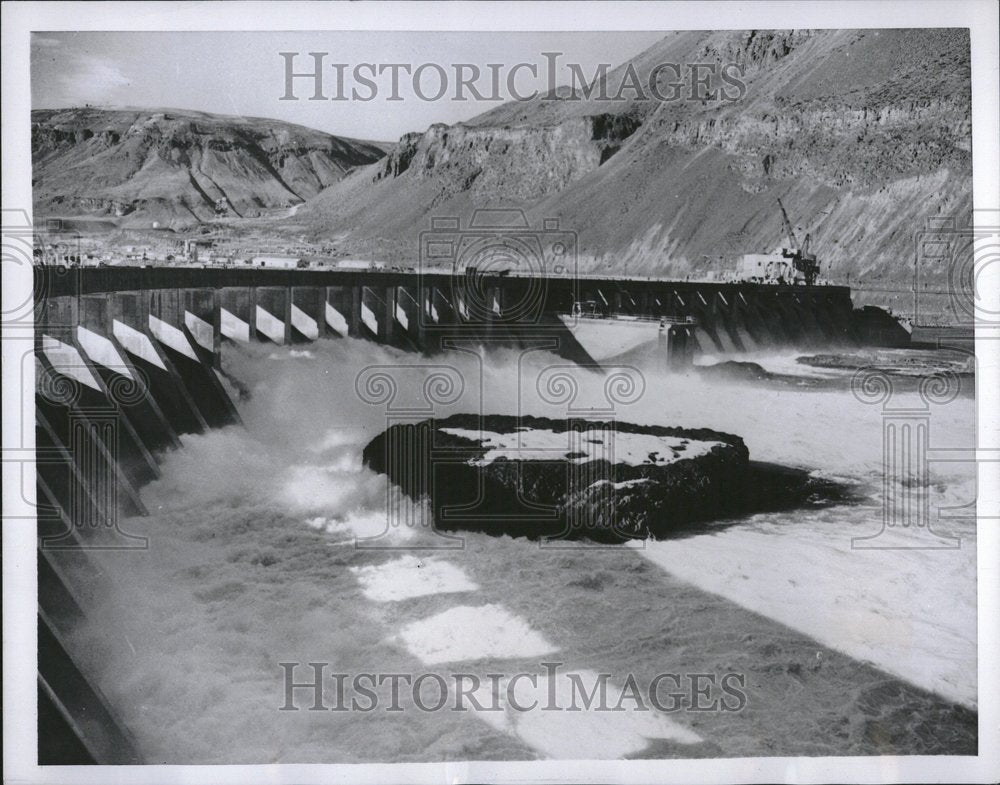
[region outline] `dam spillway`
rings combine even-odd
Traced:
[[[692,319],[697,325],[695,340],[701,352],[751,351],[772,346],[800,347],[865,342],[865,337],[853,311],[848,286],[784,286],[738,282],[709,282],[577,276],[535,276],[427,271],[294,270],[254,268],[103,267],[62,268],[42,266],[36,268],[37,325],[52,329],[64,322],[109,329],[116,320],[133,328],[174,334],[160,324],[183,331],[197,347],[217,355],[222,337],[237,341],[263,340],[281,344],[315,340],[320,337],[357,337],[419,351],[439,351],[445,339],[459,337],[521,338],[566,333],[555,316],[572,313],[575,302],[593,302],[606,314],[652,318]]]
[[[772,347],[803,348],[866,343],[865,326],[855,317],[848,288],[654,280],[400,272],[142,267],[58,268],[35,268],[36,437],[39,587],[39,707],[50,726],[61,730],[39,748],[43,762],[137,762],[135,747],[110,707],[76,664],[62,633],[82,611],[75,599],[88,593],[66,575],[86,573],[88,548],[143,549],[147,544],[119,522],[146,513],[139,490],[159,475],[159,456],[180,445],[184,435],[240,422],[230,382],[221,372],[224,346],[252,341],[288,346],[324,339],[358,338],[430,355],[466,344],[543,349],[584,364],[592,360],[564,320],[578,302],[594,302],[609,316],[663,322],[689,334],[694,347],[704,353],[734,353]]]

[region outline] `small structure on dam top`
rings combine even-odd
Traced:
[[[745,254],[740,258],[739,273],[743,280],[768,284],[799,284],[807,286],[815,285],[819,271],[819,265],[816,255],[809,251],[811,236],[807,233],[804,241],[800,246],[783,204],[777,198],[777,203],[781,213],[784,228],[789,245],[785,247],[781,247],[769,254]]]

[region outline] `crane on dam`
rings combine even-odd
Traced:
[[[740,259],[740,274],[746,280],[775,284],[799,284],[809,286],[815,285],[820,270],[816,255],[810,251],[811,235],[806,233],[804,242],[800,245],[783,203],[777,198],[777,203],[781,214],[784,231],[788,242],[787,247],[781,247],[769,254],[745,254]]]
[[[790,244],[789,249],[782,249],[783,253],[790,252],[795,274],[794,279],[797,283],[800,279],[807,285],[813,285],[818,275],[819,267],[815,254],[810,253],[809,248],[811,240],[811,235],[807,233],[803,244],[800,246],[797,240],[792,226],[781,200],[777,197],[777,203],[781,211],[784,228]]]

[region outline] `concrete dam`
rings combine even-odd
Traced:
[[[35,268],[36,478],[38,526],[39,713],[43,728],[60,730],[40,736],[40,763],[139,763],[136,747],[114,711],[78,665],[64,633],[85,610],[89,588],[68,577],[87,573],[90,548],[145,549],[146,541],[129,533],[122,520],[145,513],[140,488],[159,476],[159,456],[180,445],[184,435],[239,422],[230,382],[223,374],[221,358],[227,344],[262,342],[283,346],[349,337],[378,342],[416,353],[433,354],[466,344],[544,349],[583,364],[598,362],[575,322],[585,322],[591,334],[613,324],[639,325],[668,365],[689,362],[692,352],[729,353],[784,346],[798,348],[885,343],[899,339],[881,321],[854,310],[846,287],[538,276],[455,274],[438,272],[177,268],[63,268],[42,266]],[[590,314],[580,314],[580,303],[590,304]]]

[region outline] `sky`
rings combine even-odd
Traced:
[[[588,79],[600,63],[616,66],[662,39],[664,32],[507,33],[401,32],[38,32],[31,35],[32,108],[57,108],[85,105],[172,108],[281,119],[342,136],[393,142],[406,132],[425,130],[432,122],[455,123],[484,112],[511,98],[510,86],[522,96],[547,88],[550,70],[544,53],[559,53],[554,70],[557,85],[570,83],[569,63],[576,63]],[[286,61],[297,72],[313,72],[316,63],[310,52],[322,52],[323,100],[314,100],[313,78],[293,79],[291,93],[286,92]],[[460,88],[455,66],[464,63],[463,76],[470,78],[478,67],[480,75],[469,88]],[[534,64],[539,75],[534,79],[530,68],[512,69],[518,63]],[[343,64],[340,89],[334,64]],[[399,76],[394,101],[392,74]],[[429,101],[441,90],[444,75],[444,97]],[[330,100],[339,92],[347,100]],[[493,73],[498,75],[498,89],[494,89]],[[410,71],[394,67],[408,64]],[[361,80],[374,82],[374,90]]]

